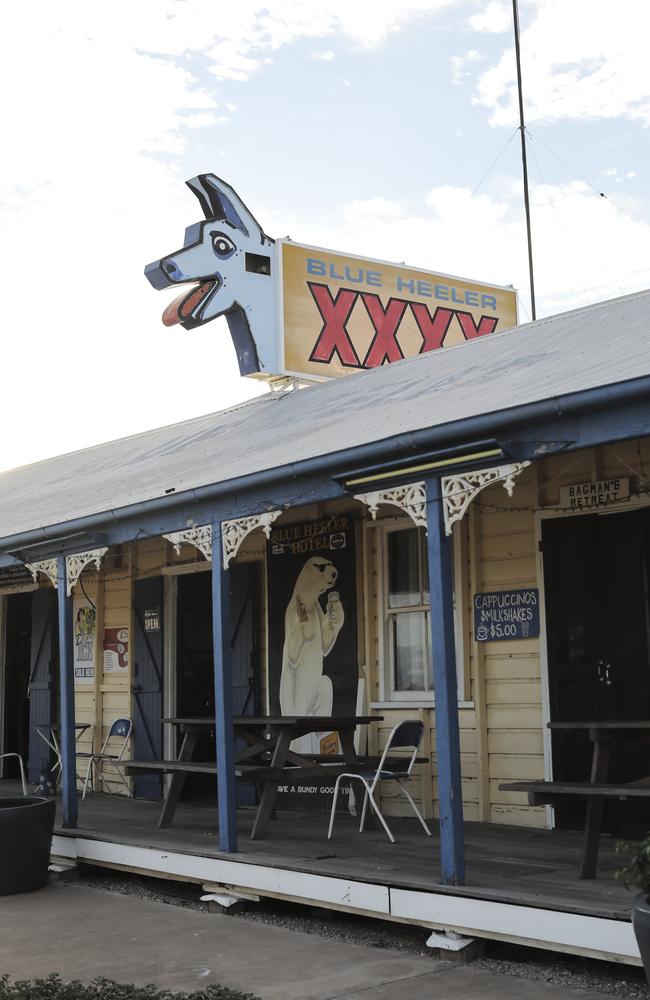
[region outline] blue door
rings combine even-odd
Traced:
[[[135,580],[133,601],[134,617],[134,657],[132,699],[134,745],[134,760],[162,760],[163,670],[163,643],[164,577]],[[137,798],[158,799],[162,798],[162,780],[160,775],[145,775],[134,778],[134,793]]]
[[[234,716],[255,715],[258,710],[256,694],[257,660],[256,621],[256,602],[258,578],[258,565],[253,563],[233,565],[230,570],[231,596],[231,653],[233,696],[233,712]],[[254,805],[256,801],[256,791],[253,785],[237,784],[237,800],[239,805]],[[235,751],[244,746],[243,742],[237,741]]]
[[[44,740],[39,736],[36,727],[46,731],[50,724],[55,722],[57,713],[56,684],[58,669],[58,633],[56,607],[56,592],[50,587],[34,591],[32,595],[30,672],[28,689],[29,695],[29,743],[28,776],[30,782],[37,783],[40,776],[49,770],[53,762],[53,757]]]
[[[211,572],[179,576],[177,591],[177,703],[176,714],[180,717],[215,717],[211,580]],[[259,568],[256,564],[233,565],[229,571],[231,602],[231,647],[233,715],[253,715],[259,710],[256,694],[257,660],[256,625],[256,604]],[[212,801],[214,794],[214,779],[189,774],[183,789],[187,798],[203,797]],[[215,761],[215,734],[206,734],[200,737],[195,753],[196,760]],[[243,805],[255,804],[254,786],[238,785],[238,804]]]

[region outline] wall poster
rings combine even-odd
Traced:
[[[270,714],[307,716],[355,715],[358,680],[357,643],[357,601],[354,520],[348,516],[343,515],[320,520],[274,528],[267,547]],[[327,808],[333,788],[333,779],[279,787],[280,807]],[[294,741],[291,749],[307,754],[335,754],[340,752],[338,736],[330,731],[316,730]],[[341,788],[340,802],[344,805],[348,794]]]
[[[103,649],[103,668],[104,672],[119,672],[128,670],[128,628],[124,627],[104,628]]]
[[[73,651],[74,672],[75,684],[79,685],[88,684],[94,684],[95,672],[96,613],[95,609],[87,599],[80,597],[75,597],[73,603],[73,626],[74,630]]]

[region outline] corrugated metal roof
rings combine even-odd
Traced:
[[[405,433],[639,377],[650,374],[650,290],[537,321],[494,335],[298,391],[264,396],[241,406],[96,446],[0,474],[0,538],[146,500],[267,470]]]

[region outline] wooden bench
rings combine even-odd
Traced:
[[[311,765],[286,763],[283,767],[274,767],[269,764],[254,764],[236,763],[234,769],[236,781],[254,784],[258,786],[294,784],[298,782],[334,779],[343,773],[376,770],[379,764],[380,757],[360,756],[351,764],[342,755],[314,755]],[[217,765],[215,761],[199,761],[191,760],[124,760],[116,763],[123,768],[126,775],[149,774],[168,774],[177,775],[200,774],[217,776]],[[164,802],[158,823],[160,827],[169,826],[173,822],[178,796]],[[396,769],[405,762],[403,757],[390,757],[384,762],[388,766]],[[415,763],[428,763],[428,758],[419,756]]]
[[[528,804],[533,805],[553,805],[566,799],[583,800],[587,802],[587,808],[583,839],[583,847],[580,864],[580,878],[594,878],[596,874],[602,824],[603,806],[605,799],[622,800],[640,798],[650,798],[650,777],[637,781],[619,784],[600,782],[524,781],[501,783],[498,789],[507,791],[524,792],[528,795]]]
[[[348,763],[338,755],[313,755],[314,764],[310,767],[290,764],[282,768],[275,768],[269,765],[243,764],[235,764],[235,776],[237,780],[255,783],[270,781],[286,784],[292,778],[313,778],[335,776],[339,773],[372,770],[378,768],[380,757],[361,756],[353,763]],[[217,774],[216,762],[165,760],[123,760],[117,763],[123,768],[126,775],[154,773],[171,774],[176,773]],[[405,758],[390,757],[385,762],[385,767],[397,769]],[[416,763],[428,763],[428,757],[416,757]]]
[[[254,783],[275,782],[283,784],[288,783],[294,778],[305,779],[324,778],[351,770],[357,766],[335,761],[331,763],[316,764],[312,767],[298,766],[289,766],[282,768],[267,766],[237,764],[234,769],[236,780]],[[217,775],[216,762],[162,760],[162,761],[126,761],[119,762],[127,775],[154,773],[171,774],[176,773]]]

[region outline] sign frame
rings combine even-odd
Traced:
[[[488,290],[511,293],[514,299],[515,326],[519,325],[519,304],[518,291],[514,286],[497,284],[413,265],[399,264],[393,261],[293,241],[285,237],[275,240],[276,248],[275,262],[276,276],[276,357],[280,371],[278,377],[288,377],[307,382],[327,382],[357,372],[372,370],[371,368],[350,368],[347,372],[339,374],[325,374],[309,373],[289,368],[286,361],[285,292],[284,246],[349,260],[359,261],[364,264],[393,269],[403,267],[404,271],[431,276],[432,279],[442,279],[451,283],[478,285]],[[406,355],[415,357],[420,355]]]
[[[498,591],[476,591],[472,597],[473,621],[473,638],[476,643],[538,639],[540,635],[540,596],[538,587],[522,587]],[[520,595],[530,595],[528,600],[518,599]]]
[[[596,511],[610,509],[625,501],[629,501],[631,494],[629,475],[609,478],[559,486],[559,507],[570,512]],[[573,498],[570,492],[576,490],[583,490]],[[579,501],[593,499],[597,502],[592,503]],[[612,499],[608,499],[611,493],[615,494]],[[609,489],[611,483],[613,488]]]

